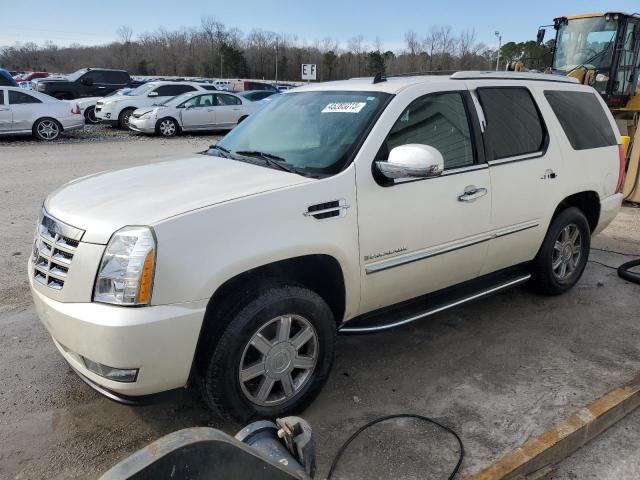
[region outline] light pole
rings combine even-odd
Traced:
[[[277,35],[276,37],[275,50],[275,82],[277,86],[278,78],[278,47],[279,39]]]
[[[500,56],[501,42],[502,38],[499,31],[495,31],[495,35],[498,39],[498,48],[497,52],[496,71],[500,70],[499,69]]]

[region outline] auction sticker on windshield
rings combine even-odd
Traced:
[[[359,113],[363,109],[367,102],[345,102],[343,103],[331,103],[326,106],[320,113]]]

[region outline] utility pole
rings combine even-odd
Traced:
[[[275,82],[277,86],[278,78],[278,46],[279,40],[278,36],[276,36],[275,53]]]
[[[501,42],[502,38],[500,33],[499,31],[495,31],[495,35],[498,39],[498,48],[497,52],[496,71],[500,70],[499,69],[500,56]]]

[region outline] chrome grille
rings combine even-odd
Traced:
[[[59,290],[63,288],[71,263],[84,231],[66,224],[52,217],[43,211],[37,225],[32,256],[34,279],[40,283],[54,289]]]

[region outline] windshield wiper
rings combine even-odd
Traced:
[[[217,145],[210,145],[209,150],[215,149],[222,153],[221,157],[226,158],[232,158],[229,150],[223,147],[216,144]]]
[[[297,173],[295,167],[287,164],[286,159],[276,155],[265,152],[257,151],[236,151],[235,153],[239,155],[258,157],[263,159],[265,163],[269,165],[291,173]]]

